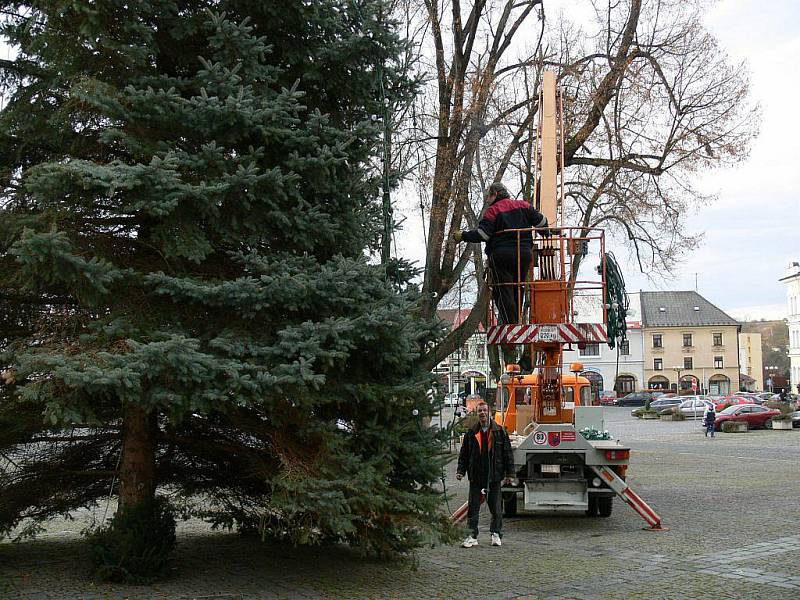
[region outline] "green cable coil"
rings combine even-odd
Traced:
[[[627,337],[627,327],[626,322],[629,306],[629,300],[625,288],[625,282],[617,262],[612,253],[605,253],[603,258],[606,277],[606,298],[608,346],[613,349],[619,341],[625,341]]]

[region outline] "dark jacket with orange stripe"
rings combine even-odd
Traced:
[[[499,482],[505,477],[514,477],[514,462],[510,440],[506,431],[490,419],[488,434],[488,447],[491,481],[492,483]],[[482,467],[481,454],[482,450],[479,433],[481,429],[480,422],[465,433],[464,440],[459,455],[457,473],[466,474],[471,482],[484,484],[487,474],[481,473]]]
[[[509,230],[536,227],[548,227],[547,218],[533,207],[530,203],[520,200],[505,197],[495,200],[484,213],[476,229],[462,232],[462,239],[467,242],[475,243],[486,242],[486,254],[490,255],[495,249],[503,247],[516,248],[518,233]],[[519,236],[520,247],[529,250],[532,246],[532,236],[530,232],[521,232]]]

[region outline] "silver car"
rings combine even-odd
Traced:
[[[683,400],[679,406],[679,409],[684,416],[691,417],[702,417],[708,407],[713,407],[713,403],[710,401],[698,396],[683,396]]]

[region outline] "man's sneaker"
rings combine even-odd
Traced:
[[[462,547],[467,548],[473,547],[478,545],[478,540],[474,537],[470,535],[470,536],[466,538],[462,544]]]
[[[500,546],[502,545],[502,541],[500,536],[496,533],[492,533],[491,536],[491,545],[494,546]]]

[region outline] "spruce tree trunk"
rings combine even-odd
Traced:
[[[120,508],[128,508],[145,501],[154,499],[155,491],[155,436],[157,424],[155,412],[149,413],[139,406],[128,406],[125,411],[123,422],[123,444],[120,474]]]

